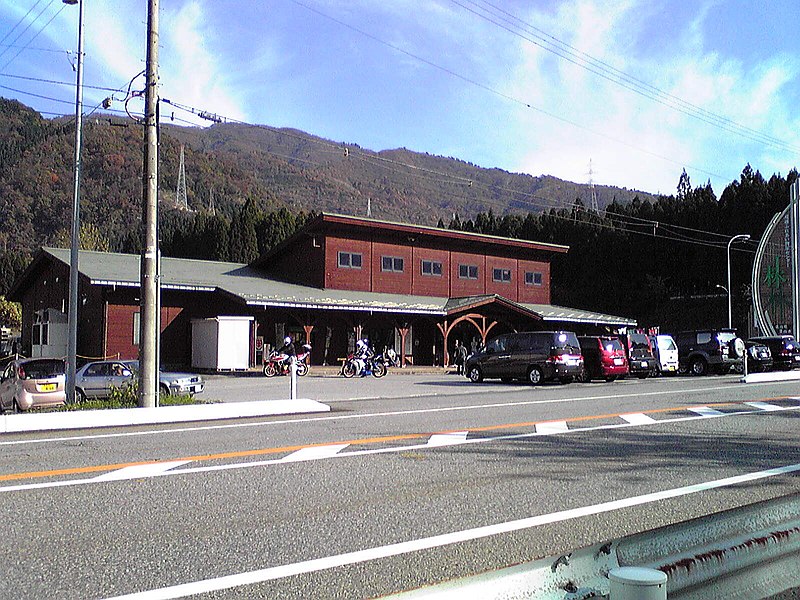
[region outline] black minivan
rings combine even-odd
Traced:
[[[567,331],[539,331],[504,334],[491,339],[485,346],[467,359],[465,366],[465,374],[475,384],[485,379],[498,378],[505,382],[517,379],[525,379],[535,385],[548,380],[557,379],[563,383],[569,383],[583,371],[583,360],[579,343],[575,333]]]

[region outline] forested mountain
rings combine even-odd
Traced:
[[[773,214],[785,208],[795,172],[766,178],[746,164],[740,179],[729,184],[718,200],[709,184],[694,188],[684,172],[672,196],[659,196],[618,188],[595,186],[599,211],[590,211],[590,187],[546,176],[536,177],[483,168],[459,160],[399,149],[374,152],[352,144],[335,143],[294,130],[219,123],[204,129],[171,126],[166,118],[160,133],[160,234],[164,255],[249,262],[300,227],[312,211],[365,215],[368,201],[374,218],[432,225],[570,245],[570,253],[553,264],[553,303],[635,317],[643,325],[677,326],[681,319],[669,297],[712,293],[726,275],[726,236],[747,232],[756,240]],[[73,193],[74,123],[67,119],[48,120],[18,102],[0,99],[0,295],[4,294],[39,245],[68,245]],[[94,115],[84,121],[81,198],[82,246],[94,249],[135,252],[141,247],[142,127],[128,120]],[[734,259],[738,320],[744,322],[748,288],[751,254],[737,253]],[[175,208],[181,146],[185,153],[186,189],[190,211]]]

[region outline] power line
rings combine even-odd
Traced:
[[[227,122],[261,129],[302,141],[306,143],[310,142],[332,149],[346,160],[352,158],[399,173],[398,167],[412,171],[404,174],[417,178],[459,185],[463,187],[478,187],[487,191],[497,189],[526,200],[515,200],[542,210],[564,208],[548,198],[502,186],[484,184],[478,181],[394,160],[355,148],[349,149],[346,156],[342,153],[341,144],[314,137],[305,137],[299,134],[265,125],[255,125],[227,117],[221,117]],[[623,226],[622,231],[673,241],[723,249],[730,235],[671,224],[667,224],[634,216],[612,213],[607,219]],[[299,161],[325,168],[326,164],[303,158],[283,155],[270,151],[263,152],[291,161]],[[712,238],[707,240],[699,239],[673,231],[669,235],[657,233],[659,226],[663,229],[670,228],[703,235]],[[479,202],[484,205],[489,204],[507,209],[508,205],[486,198],[473,198],[457,197],[465,202]],[[162,100],[172,106],[196,115],[204,111],[170,100]],[[545,212],[546,217],[571,219],[571,218]],[[597,223],[600,228],[619,230],[613,226]],[[633,229],[635,227],[645,228],[649,231]]]
[[[0,68],[0,72],[4,71],[8,66],[14,60],[26,49],[27,49],[32,41],[35,40],[42,31],[66,8],[66,5],[62,5],[60,9],[54,13],[51,17],[34,35],[25,46],[19,49],[17,53],[13,56]],[[51,1],[12,42],[16,42],[39,18],[56,0],[51,0]],[[0,53],[0,58],[7,51],[5,50]]]
[[[700,107],[675,95],[660,89],[578,49],[487,1],[481,0],[481,4],[489,7],[485,8],[471,0],[451,0],[454,4],[518,37],[523,39],[573,64],[637,94],[652,100],[671,109],[752,141],[784,150],[799,152],[800,148],[780,139],[738,123],[726,117]],[[465,5],[462,1],[476,7],[477,11]],[[505,22],[507,26],[495,19]]]

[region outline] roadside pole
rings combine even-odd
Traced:
[[[143,247],[142,251],[140,281],[141,286],[139,355],[140,361],[138,406],[143,407],[155,407],[158,381],[157,338],[159,334],[156,310],[158,301],[157,294],[157,270],[158,252],[157,225],[158,179],[157,175],[158,159],[157,115],[158,93],[158,35],[159,11],[158,0],[148,0],[147,64],[146,69],[144,168],[143,185]]]
[[[290,387],[290,400],[296,400],[297,396],[297,377],[296,356],[290,356],[289,361]]]

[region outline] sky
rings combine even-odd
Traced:
[[[161,0],[159,14],[159,70],[163,117],[179,125],[209,126],[193,112],[206,111],[231,121],[298,129],[327,139],[377,151],[398,148],[457,158],[483,167],[673,195],[684,168],[694,187],[710,182],[718,196],[748,163],[767,177],[797,167],[800,138],[800,38],[792,28],[798,0],[561,0]],[[0,96],[16,99],[48,116],[76,114],[75,73],[79,8],[56,0],[0,0]],[[147,0],[82,0],[84,9],[84,114],[94,119],[104,98],[112,97],[111,111],[124,116],[127,92],[144,89]],[[141,98],[130,98],[126,107],[134,114],[142,110]]]

